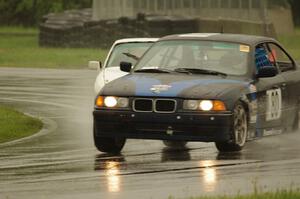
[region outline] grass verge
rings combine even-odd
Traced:
[[[108,51],[107,49],[74,48],[43,48],[38,46],[38,30],[33,28],[11,27],[0,27],[0,66],[5,67],[19,67],[42,68],[86,68],[89,60],[99,60],[104,61]],[[293,35],[281,35],[277,38],[296,60],[300,62],[300,28],[298,27]]]
[[[292,35],[280,35],[279,34],[278,39],[296,61],[300,62],[300,27],[298,27],[295,29],[295,33]]]
[[[7,107],[0,106],[0,143],[2,143],[22,138],[26,137],[38,132],[42,127],[43,125],[41,121],[37,119],[28,116],[24,114]]]
[[[42,68],[86,68],[89,60],[99,60],[104,61],[108,50],[102,49],[76,48],[45,48],[39,47],[38,42],[38,30],[33,28],[28,29],[20,27],[0,27],[0,67],[19,67]]]
[[[15,35],[19,34],[24,35],[28,34],[33,35],[38,35],[38,29],[36,28],[27,27],[27,28],[20,26],[1,26],[0,29],[0,34],[17,34]]]

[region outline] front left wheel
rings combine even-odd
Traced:
[[[244,107],[241,103],[238,103],[235,107],[233,113],[233,123],[232,134],[232,138],[230,141],[226,142],[216,142],[215,144],[217,148],[220,152],[228,152],[241,151],[245,144],[247,139],[248,133],[248,126],[247,113]]]
[[[125,138],[120,138],[102,137],[98,137],[94,136],[94,142],[97,149],[102,152],[109,153],[120,153],[123,148],[125,144],[126,140]]]

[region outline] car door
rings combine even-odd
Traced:
[[[273,77],[263,78],[258,78],[256,85],[258,93],[257,92],[258,106],[258,122],[257,127],[262,131],[257,131],[259,136],[278,133],[277,131],[274,131],[274,129],[281,128],[285,114],[283,110],[287,107],[288,93],[286,89],[286,81],[280,72],[279,74]],[[276,64],[270,56],[271,52],[266,42],[256,46],[256,52],[257,48],[261,48],[262,53],[255,53],[255,59],[256,71],[258,72],[259,67],[272,66],[278,68]]]
[[[281,75],[285,80],[286,91],[288,94],[288,98],[287,103],[283,110],[283,123],[284,123],[286,127],[292,126],[295,118],[295,115],[298,114],[299,109],[300,83],[300,72],[296,66],[295,62],[291,57],[279,44],[275,43],[269,43],[268,45],[272,54],[274,61],[278,67],[280,71]]]

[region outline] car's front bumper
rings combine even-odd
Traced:
[[[200,141],[205,142],[227,141],[230,140],[230,135],[232,124],[232,115],[230,112],[222,113],[177,113],[168,114],[150,113],[139,113],[131,111],[101,110],[95,110],[93,114],[94,116],[94,131],[96,137],[120,137],[138,139],[147,139],[170,140]]]

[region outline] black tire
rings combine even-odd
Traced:
[[[94,136],[94,142],[97,149],[102,152],[109,153],[117,154],[120,153],[124,146],[126,142],[126,139],[124,138],[118,138],[102,137],[98,137]]]
[[[246,112],[244,107],[241,103],[237,103],[234,109],[233,114],[232,140],[231,140],[227,142],[216,142],[215,144],[217,149],[221,152],[232,152],[241,151],[243,148],[246,142],[248,134],[248,127],[247,112]]]
[[[120,153],[124,146],[126,142],[126,138],[120,138],[106,137],[96,136],[96,134],[95,123],[94,125],[93,136],[94,140],[94,144],[97,149],[101,152],[107,153],[118,154]]]
[[[163,140],[164,145],[168,147],[168,148],[175,149],[181,149],[186,147],[187,142],[185,141],[173,141]]]

